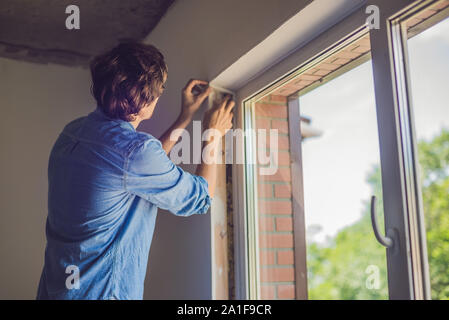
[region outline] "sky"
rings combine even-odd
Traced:
[[[311,118],[312,126],[324,132],[321,137],[306,140],[303,144],[304,189],[306,222],[309,237],[313,230],[312,225],[321,225],[321,231],[313,236],[314,241],[324,241],[327,237],[335,235],[340,229],[358,220],[371,196],[371,190],[366,180],[373,167],[379,164],[380,160],[372,65],[370,61],[300,97],[300,113]],[[408,41],[412,92],[417,139],[430,139],[439,133],[443,127],[449,128],[449,18]]]

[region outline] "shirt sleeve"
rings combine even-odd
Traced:
[[[125,189],[130,192],[144,198],[158,207],[169,211],[176,215],[187,216],[194,214],[206,214],[212,202],[208,190],[208,183],[203,177],[190,174],[174,164],[168,157],[163,149],[160,141],[155,139],[148,139],[139,143],[131,152],[128,158],[128,162],[125,166]]]

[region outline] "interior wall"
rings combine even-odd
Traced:
[[[66,123],[75,118],[84,115],[93,109],[94,101],[90,94],[90,80],[88,70],[52,65],[41,65],[0,58],[0,75],[1,137],[2,152],[1,167],[2,181],[0,227],[0,253],[2,260],[0,267],[0,298],[17,299],[34,299],[43,263],[45,243],[45,220],[47,212],[47,169],[49,152],[58,134]],[[145,41],[156,45],[164,54],[169,66],[169,74],[167,88],[152,119],[142,124],[139,130],[147,131],[158,137],[174,121],[180,110],[181,90],[189,78],[212,79],[270,34],[285,21],[305,7],[312,0],[226,0],[191,0],[175,2]],[[151,250],[144,298],[149,299],[208,299],[212,298],[211,233],[210,215],[182,218],[160,211]],[[197,114],[196,120],[201,118],[204,109]],[[193,166],[186,165],[186,170],[194,170]]]
[[[188,1],[176,1],[145,41],[158,47],[164,54],[168,64],[169,72],[166,91],[159,101],[159,105],[154,114],[153,118],[142,125],[142,129],[159,136],[168,125],[175,119],[180,109],[180,91],[190,78],[209,80],[213,79],[235,61],[268,36],[287,20],[309,4],[311,0],[229,0],[225,1],[211,0],[190,0]],[[157,225],[150,253],[149,266],[145,287],[145,299],[210,299],[212,290],[211,222],[210,215],[195,216],[184,219],[162,213],[158,215]],[[204,107],[196,116],[197,121],[202,118]],[[194,166],[185,166],[188,170],[193,170]]]
[[[45,245],[45,221],[47,214],[47,169],[50,150],[58,135],[66,123],[93,110],[95,105],[90,95],[90,76],[87,69],[65,67],[54,65],[43,65],[0,58],[0,124],[0,144],[2,148],[0,162],[1,187],[0,200],[0,299],[35,299],[39,278],[43,266]]]

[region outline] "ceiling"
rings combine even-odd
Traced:
[[[106,1],[101,0],[0,0],[0,56],[10,58],[41,63],[53,63],[86,66],[91,57],[100,53],[114,46],[122,39],[133,39],[140,40],[150,33],[170,6],[175,0],[134,0],[130,1],[110,0]],[[66,7],[71,4],[78,5],[80,12],[80,30],[68,30],[65,25],[66,18],[70,15],[65,13]]]

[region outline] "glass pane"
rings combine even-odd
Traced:
[[[448,88],[449,80],[449,18],[440,22],[412,37],[408,40],[414,119],[416,137],[418,142],[419,166],[423,205],[426,227],[428,254],[431,284],[431,294],[433,299],[449,299],[449,155],[449,92]],[[410,21],[421,20],[415,18]]]
[[[380,162],[372,67],[369,61],[324,84],[300,97],[300,115],[308,120],[302,124],[302,133],[305,139],[302,146],[304,181],[305,215],[307,230],[307,247],[308,291],[310,299],[352,300],[357,299],[388,299],[386,251],[376,240],[373,233],[370,218],[370,197],[376,194],[378,201],[378,220],[383,227],[382,192]]]

